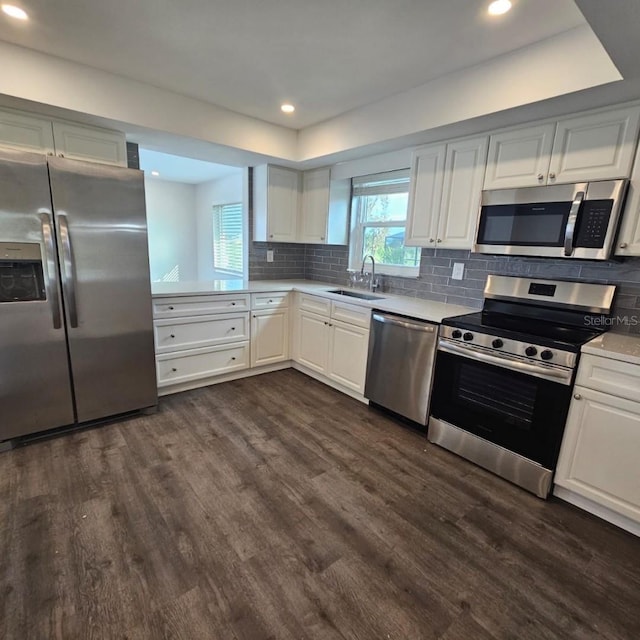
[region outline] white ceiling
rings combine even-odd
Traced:
[[[573,0],[513,0],[514,9],[504,16],[489,19],[485,10],[490,0],[245,0],[68,0],[59,3],[48,0],[25,0],[20,3],[32,17],[28,23],[18,23],[0,15],[0,39],[180,93],[259,119],[299,129],[423,84],[435,78],[474,65],[586,23]],[[293,117],[281,115],[278,105],[286,99],[299,107]]]
[[[139,153],[140,169],[144,171],[147,178],[191,184],[198,184],[218,179],[243,170],[238,168],[159,152],[140,148]],[[152,175],[151,171],[156,171],[160,174],[156,177]]]

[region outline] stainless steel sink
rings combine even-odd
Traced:
[[[338,289],[327,291],[330,293],[366,300],[373,300],[384,299],[384,297],[354,290],[348,289]]]

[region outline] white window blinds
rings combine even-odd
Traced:
[[[216,270],[240,276],[243,276],[243,221],[242,202],[222,205],[214,205],[213,210],[213,246],[214,266]]]

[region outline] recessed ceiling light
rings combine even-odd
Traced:
[[[16,6],[8,4],[2,4],[1,7],[3,12],[9,16],[16,19],[23,20],[28,20],[28,14],[22,9]]]
[[[283,113],[289,114],[293,113],[295,110],[295,106],[291,104],[286,103],[281,105],[281,109]]]
[[[160,173],[158,171],[154,170],[152,172],[151,170],[151,175],[155,177],[159,177],[160,175]]]
[[[488,13],[492,15],[499,15],[503,14],[507,12],[511,9],[512,5],[511,0],[495,0],[488,6]]]

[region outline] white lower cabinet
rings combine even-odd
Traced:
[[[360,327],[333,320],[329,324],[330,334],[330,343],[328,363],[328,376],[343,385],[359,393],[363,393],[365,380],[368,345],[369,331]]]
[[[601,390],[579,385],[575,386],[556,472],[554,494],[640,535],[640,468],[638,457],[640,446],[640,394],[638,366],[602,357],[589,355],[583,356],[578,374],[578,382],[584,381],[595,386],[600,386]],[[616,369],[620,394],[607,392],[611,387],[605,378],[601,384],[593,372],[606,369],[614,373]],[[630,399],[626,389],[636,388],[635,399]]]
[[[298,318],[297,345],[295,359],[302,364],[322,374],[326,374],[328,369],[329,337],[329,333],[328,318],[300,310]]]
[[[250,360],[249,355],[251,349],[248,341],[215,347],[189,350],[156,355],[158,383],[159,388],[180,384],[189,383],[222,374],[241,370],[249,367]]]
[[[267,309],[252,312],[251,325],[251,367],[255,367],[285,361],[289,358],[289,310],[285,309]]]
[[[334,301],[307,294],[300,294],[298,302],[293,359],[307,369],[322,375],[326,379],[334,381],[341,387],[362,395],[364,388],[368,350],[370,308]],[[308,311],[309,307],[321,313]]]

